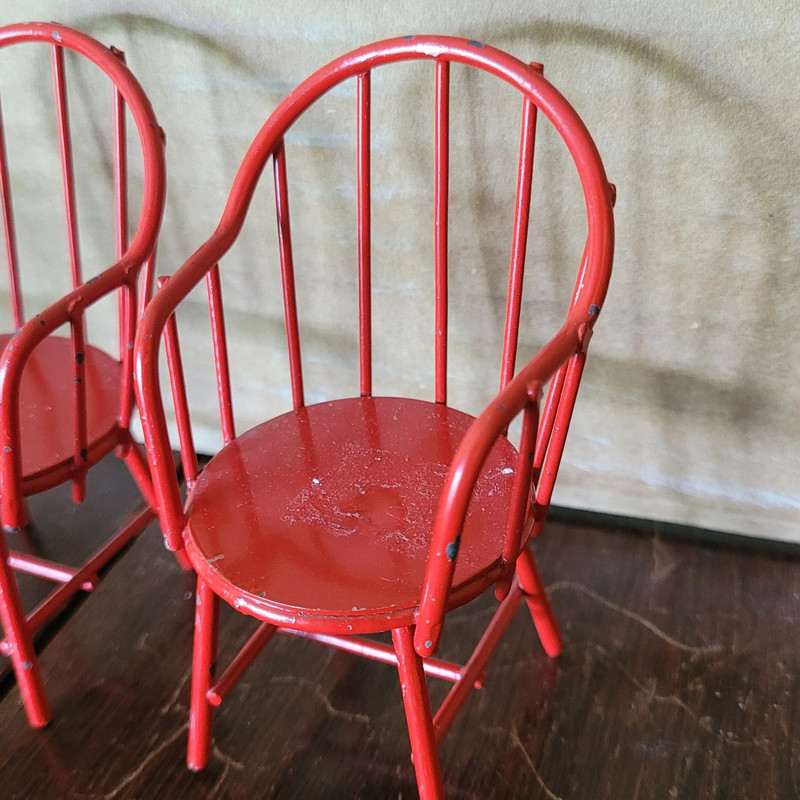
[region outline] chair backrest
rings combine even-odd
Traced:
[[[81,452],[80,440],[87,412],[81,373],[86,340],[85,316],[87,308],[118,289],[118,333],[119,359],[123,366],[118,418],[121,428],[127,428],[132,408],[132,362],[135,327],[150,289],[155,249],[165,201],[164,137],[144,91],[125,64],[124,55],[77,31],[54,23],[22,23],[0,27],[0,57],[34,56],[37,49],[43,58],[22,69],[15,60],[11,71],[2,75],[3,105],[0,115],[0,205],[4,234],[12,325],[18,332],[2,361],[3,434],[12,437],[21,375],[29,355],[44,338],[61,327],[69,326],[75,361],[74,396],[76,453]],[[20,258],[19,228],[36,232],[32,250],[44,264],[30,264],[38,269],[37,280],[51,295],[60,278],[49,266],[53,262],[66,264],[70,279],[54,295],[62,297],[26,325],[22,289],[29,264]],[[108,220],[104,261],[87,276],[83,274],[79,221],[82,217],[76,199],[94,198]],[[80,117],[79,140],[76,144],[71,124],[79,100],[96,100],[92,87],[101,81],[109,133],[103,140],[102,121]],[[51,220],[30,220],[31,211],[44,193],[63,196],[64,227],[58,232],[51,227]],[[127,120],[134,122],[143,168],[130,171]],[[93,161],[96,175],[77,171],[74,155],[76,147],[81,151],[92,148],[101,152]],[[129,218],[129,184],[135,181],[142,196],[138,219]],[[48,146],[57,154],[58,172],[47,171],[30,154],[45,154]],[[70,66],[93,65],[90,84],[84,82],[86,71],[70,76]],[[30,121],[48,118],[43,109],[51,103],[54,109],[47,130]],[[21,76],[44,78],[44,85],[20,86]],[[33,49],[7,54],[2,51],[17,44],[36,44]],[[33,109],[29,115],[13,113],[19,103],[26,103]],[[58,255],[58,240],[65,230],[66,251]],[[97,189],[111,173],[107,197]],[[26,215],[25,226],[15,224],[22,215]],[[17,147],[7,146],[13,132]],[[141,275],[144,286],[137,302]],[[85,182],[92,184],[91,192],[82,188]],[[88,232],[94,237],[96,224]]]
[[[70,288],[75,289],[89,276],[83,274],[77,195],[80,182],[87,182],[99,196],[98,202],[113,206],[113,224],[107,235],[111,257],[99,266],[104,269],[131,253],[141,265],[152,257],[163,211],[165,186],[163,135],[143,90],[126,65],[124,54],[70,28],[52,23],[22,23],[0,27],[0,51],[14,44],[37,43],[43,59],[32,64],[6,63],[11,72],[3,75],[3,87],[13,89],[15,105],[25,105],[26,109],[0,107],[0,209],[2,213],[11,309],[15,328],[20,328],[25,320],[22,293],[26,264],[19,264],[12,184],[17,175],[22,198],[16,212],[27,215],[26,204],[38,195],[63,195],[63,227],[66,237],[65,265],[69,267]],[[73,155],[75,148],[71,120],[78,103],[97,100],[89,95],[95,87],[108,93],[102,100],[107,107],[107,140],[90,145],[100,152],[91,166],[113,173],[113,196],[103,197],[98,190],[106,175],[85,174]],[[128,113],[136,126],[143,165],[140,214],[132,226],[137,235],[130,241],[128,140],[125,121]],[[88,76],[76,73],[70,85],[69,66],[80,67],[79,62],[68,63],[65,54],[72,53],[97,67],[96,73],[108,76],[104,86],[81,83]],[[8,152],[2,112],[12,116],[22,131],[18,137],[27,147]],[[85,150],[83,138],[101,139],[102,119],[87,120],[78,113],[80,148]],[[31,152],[42,156],[58,153],[60,174],[42,173],[53,161],[43,165],[32,160]],[[47,230],[50,250],[56,249],[61,231]],[[39,81],[38,85],[17,86],[20,74]],[[48,130],[37,122],[45,122],[48,93],[53,107],[52,119],[46,119]],[[47,82],[45,68],[49,61],[52,78]],[[50,282],[56,283],[59,276],[49,275]],[[27,228],[35,227],[28,219]]]
[[[284,137],[292,125],[317,99],[349,80],[355,81],[355,150],[357,225],[357,262],[360,395],[372,395],[371,176],[371,116],[373,71],[392,62],[425,60],[433,62],[435,139],[433,172],[435,333],[434,400],[447,403],[449,124],[450,68],[453,63],[476,67],[520,91],[522,123],[516,178],[516,196],[501,364],[501,396],[507,401],[488,410],[478,421],[479,435],[464,443],[475,450],[469,458],[469,474],[477,475],[483,453],[522,410],[538,405],[537,393],[549,382],[548,399],[539,425],[523,425],[523,436],[534,436],[539,443],[531,477],[546,473],[541,501],[546,508],[557,466],[579,379],[585,345],[602,306],[610,275],[613,247],[612,186],[607,182],[599,155],[582,121],[561,94],[544,78],[540,67],[527,65],[503,52],[477,42],[447,37],[409,36],[369,45],[341,57],[310,76],[277,106],[258,134],[240,166],[219,226],[209,240],[176,272],[150,304],[137,340],[137,389],[149,423],[145,426],[153,469],[168,462],[169,446],[158,381],[158,347],[164,330],[185,473],[190,481],[198,473],[172,312],[204,276],[207,282],[222,434],[226,443],[236,436],[218,263],[238,237],[263,169],[272,159],[278,244],[293,404],[296,409],[305,404],[292,231],[290,223],[288,167]],[[537,110],[549,118],[570,153],[578,172],[586,210],[587,234],[578,276],[563,327],[538,355],[514,377],[531,197],[533,155]],[[168,544],[178,548],[183,516],[175,478],[164,468],[156,481]],[[444,493],[461,498],[456,502],[466,507],[472,486],[458,478]]]

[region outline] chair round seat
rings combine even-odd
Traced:
[[[441,405],[399,398],[354,398],[319,404],[291,412],[257,426],[225,446],[207,465],[187,498],[184,542],[195,569],[217,594],[242,611],[280,625],[307,630],[354,633],[382,630],[411,622],[419,602],[439,498],[451,460],[474,417]],[[451,597],[460,603],[472,598],[497,579],[517,451],[504,437],[490,451],[475,489],[464,526]]]
[[[24,482],[37,482],[36,491],[67,479],[75,458],[75,420],[73,379],[74,357],[71,339],[63,337],[49,336],[36,347],[24,368],[20,389],[20,440],[22,444],[22,472]],[[122,376],[120,363],[98,348],[88,345],[85,349],[85,372],[87,420],[86,460],[93,463],[117,444],[116,433],[118,428],[119,394]],[[0,334],[0,353],[14,339],[12,334]]]

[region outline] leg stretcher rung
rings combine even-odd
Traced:
[[[515,579],[509,593],[496,612],[463,670],[463,678],[456,683],[445,698],[435,716],[433,722],[436,739],[438,743],[452,723],[458,711],[473,687],[472,682],[477,675],[484,675],[485,666],[511,621],[523,597],[522,591]]]
[[[119,552],[129,541],[140,533],[155,516],[155,512],[147,507],[95,554],[66,581],[47,596],[27,617],[27,624],[30,631],[34,633],[60,610],[70,597],[80,591],[84,583]],[[0,641],[0,652],[8,655],[10,646],[6,638]]]
[[[393,648],[365,637],[357,636],[342,636],[321,634],[281,628],[280,632],[310,639],[338,649],[388,664],[397,665],[397,657]],[[423,660],[423,667],[426,674],[451,681],[456,683],[461,681],[464,668],[460,665],[434,658]],[[473,677],[474,688],[482,688],[484,679],[483,671],[478,671]]]
[[[388,664],[397,665],[397,657],[393,649],[389,646],[361,636],[341,636],[320,634],[277,627],[264,621],[250,637],[218,680],[206,691],[206,698],[211,705],[218,706],[252,663],[263,648],[276,632],[313,640],[328,646]],[[428,659],[422,663],[425,674],[459,683],[466,668],[453,663],[438,659]],[[470,688],[483,688],[485,675],[481,669],[472,669],[470,676]]]
[[[209,703],[214,706],[218,706],[251,664],[265,645],[278,629],[270,623],[263,622],[240,650],[218,681],[207,690],[206,697]]]
[[[19,552],[11,551],[7,560],[8,566],[17,571],[57,583],[65,583],[73,578],[77,572],[77,568],[68,566],[32,555]],[[90,591],[96,588],[99,580],[96,575],[91,575],[79,588],[86,591]]]

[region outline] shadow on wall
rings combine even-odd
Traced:
[[[785,125],[757,102],[743,98],[733,82],[727,85],[644,39],[573,23],[544,22],[523,26],[491,26],[473,33],[493,45],[543,61],[595,134],[610,177],[619,186],[617,270],[600,328],[605,345],[596,346],[587,377],[596,390],[623,406],[646,406],[662,440],[641,443],[650,450],[645,457],[665,475],[682,475],[704,445],[703,419],[712,415],[727,438],[722,452],[711,456],[723,482],[731,459],[746,460],[763,436],[779,436],[786,428],[784,393],[785,371],[779,369],[787,338],[780,321],[792,318],[788,263],[797,255],[790,228],[792,210],[790,186],[774,176],[796,175],[800,159]],[[226,70],[241,78],[266,81],[268,98],[253,114],[260,124],[291,85],[279,86],[262,75],[263,65],[215,39],[156,19],[132,15],[110,15],[82,21],[78,26],[106,42],[120,33],[121,46],[130,48],[129,63],[151,96],[163,88],[163,75],[149,73],[145,54],[160,42],[166,49],[181,43],[203,60],[197,72],[217,75]],[[207,198],[208,221],[196,229],[209,233],[218,220],[230,183],[256,128],[227,117],[228,95],[224,82],[206,86],[209,129],[240,127],[235,145],[200,150],[198,132],[169,128],[170,145],[201,166],[216,195]],[[188,241],[197,220],[188,218],[182,193],[206,188],[171,185],[166,224],[170,232],[171,269],[203,241]],[[309,53],[306,74],[320,65],[316,50]],[[536,343],[522,341],[522,358]],[[496,303],[491,312],[501,320],[503,309]],[[640,452],[624,453],[623,459],[641,458]]]
[[[109,14],[76,21],[74,26],[107,45],[112,44],[126,52],[128,65],[145,90],[167,135],[167,156],[168,193],[163,230],[168,232],[170,260],[167,271],[172,272],[202,241],[192,241],[188,234],[194,229],[187,213],[187,200],[200,190],[197,185],[176,184],[170,177],[171,160],[191,154],[190,159],[195,164],[200,183],[218,176],[217,197],[208,197],[209,224],[206,229],[210,232],[221,214],[225,198],[241,156],[226,147],[203,148],[203,131],[191,126],[178,124],[185,105],[193,103],[193,97],[186,98],[187,92],[176,91],[176,76],[174,71],[160,68],[165,64],[174,64],[175,53],[185,50],[192,53],[194,73],[198,75],[214,75],[223,70],[236,74],[257,75],[257,66],[246,59],[233,47],[226,46],[211,36],[183,28],[153,17],[131,14]],[[210,83],[204,90],[210,98],[203,108],[210,115],[205,126],[207,130],[218,130],[229,122],[225,117],[226,99],[223,88]],[[252,136],[255,130],[244,134]]]
[[[655,468],[661,486],[674,485],[672,478],[694,474],[694,461],[711,460],[702,471],[714,480],[706,485],[710,506],[719,498],[786,510],[799,507],[779,461],[785,438],[791,440],[798,384],[788,379],[786,322],[794,317],[798,255],[791,228],[796,177],[800,163],[797,140],[784,121],[759,102],[744,98],[736,83],[719,80],[643,39],[571,23],[547,23],[521,27],[493,27],[485,32],[487,39],[518,53],[557,50],[572,46],[590,63],[584,99],[572,98],[579,111],[592,106],[591,97],[605,93],[606,120],[598,116],[597,104],[584,118],[596,137],[611,180],[618,183],[618,256],[600,335],[604,342],[614,335],[607,328],[624,324],[623,358],[593,352],[588,377],[605,394],[617,397],[622,406],[646,405],[654,423],[661,419],[661,441],[642,441],[641,465]],[[615,142],[608,139],[608,123],[619,119],[629,133]],[[762,473],[766,464],[790,493],[769,492],[771,476]],[[620,69],[628,70],[624,96],[614,91]],[[649,159],[655,164],[662,159],[669,170],[654,176]],[[671,169],[684,178],[669,183]],[[749,464],[750,457],[763,458],[762,464]],[[663,152],[674,143],[676,153]]]

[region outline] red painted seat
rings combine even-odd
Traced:
[[[527,542],[544,524],[591,333],[605,297],[613,251],[612,191],[591,138],[573,109],[536,68],[480,43],[445,37],[411,36],[370,45],[343,56],[309,77],[279,104],[260,131],[239,169],[222,220],[213,235],[163,286],[148,307],[136,337],[136,384],[161,521],[168,548],[185,548],[198,575],[188,761],[192,770],[205,767],[211,749],[211,715],[276,631],[300,636],[398,666],[420,795],[425,800],[444,796],[436,746],[472,688],[482,682],[484,667],[522,599],[527,602],[546,652],[559,653],[561,638]],[[449,100],[451,63],[476,67],[520,91],[522,120],[505,321],[503,329],[499,393],[476,419],[448,406],[448,270]],[[373,395],[372,315],[370,142],[372,73],[386,64],[426,60],[435,82],[433,191],[434,401]],[[311,103],[348,80],[355,81],[356,240],[352,284],[358,286],[359,375],[354,397],[306,406],[289,203],[288,163],[284,137]],[[238,238],[266,161],[272,160],[281,275],[293,410],[237,435],[220,278],[222,259]],[[578,172],[586,208],[587,236],[575,290],[562,328],[515,373],[532,178],[533,148],[537,109],[548,117],[570,152]],[[223,448],[199,472],[178,337],[179,306],[203,278],[207,282]],[[493,586],[501,604],[465,668],[435,658],[448,612]],[[219,599],[262,623],[221,675],[215,673]],[[167,466],[171,451],[159,373],[161,345],[165,350],[188,495],[184,506],[174,471]],[[455,684],[433,717],[424,676],[446,678]],[[393,647],[364,634],[391,631]],[[518,417],[522,428],[512,444],[505,433]],[[347,86],[336,93],[337,102],[350,96]]]
[[[440,496],[449,466],[473,418],[440,404],[394,398],[355,398],[310,406],[263,423],[234,440],[209,462],[194,486],[187,504],[186,546],[196,570],[219,595],[278,625],[289,619],[298,629],[321,632],[364,633],[412,623],[422,588],[435,514],[433,499]],[[506,439],[498,441],[484,464],[465,522],[451,596],[453,604],[460,604],[480,593],[500,575],[505,519],[511,495],[516,452]]]
[[[24,50],[51,62],[54,85],[15,87],[14,99],[28,98],[35,107],[51,93],[55,104],[55,126],[32,135],[23,116],[22,128],[38,154],[50,143],[61,162],[61,174],[51,181],[43,180],[41,164],[27,162],[17,154],[19,117],[6,107],[7,132],[0,116],[0,201],[8,266],[11,315],[16,333],[0,335],[0,515],[10,543],[0,536],[0,617],[4,631],[0,651],[11,659],[31,726],[45,725],[51,716],[33,643],[34,634],[80,590],[94,588],[99,570],[154,518],[152,485],[142,450],[133,441],[128,428],[133,407],[132,362],[135,327],[152,280],[154,251],[165,199],[163,136],[145,94],[125,64],[123,54],[63,25],[25,22],[0,28],[0,48],[4,59],[15,58],[10,71],[13,77],[43,74],[14,67]],[[115,451],[123,457],[146,502],[144,508],[81,565],[63,565],[14,549],[14,540],[28,521],[25,497],[71,481],[75,502],[83,501],[88,468]],[[18,248],[16,220],[25,215],[29,222],[19,230],[40,231],[37,199],[41,194],[62,195],[67,240],[64,255],[65,296],[25,321],[21,288],[26,282],[27,257],[36,248]],[[70,109],[96,80],[105,82],[108,137],[100,168],[94,173],[77,168],[85,162],[74,157]],[[95,199],[102,200],[104,182],[109,211],[105,251],[110,258],[84,283],[83,266],[88,232],[95,237],[102,222],[83,227],[78,187],[90,179]],[[118,307],[118,354],[112,355],[88,340],[87,313],[109,294]],[[135,125],[143,167],[141,178],[141,209],[132,241],[128,235],[128,117]],[[26,615],[14,570],[32,574],[58,585]],[[79,61],[85,81],[67,100],[67,74]],[[61,232],[47,230],[47,262],[56,261]],[[103,142],[101,121],[94,118],[93,139]],[[59,275],[49,274],[46,280],[58,287]],[[105,176],[107,162],[113,163],[111,182]],[[24,188],[12,199],[12,186]],[[87,142],[81,142],[80,153],[87,153]],[[9,146],[5,133],[15,133]],[[144,288],[138,298],[140,277]]]
[[[33,351],[22,374],[19,399],[20,408],[19,435],[23,442],[21,471],[26,495],[70,480],[75,446],[72,428],[74,412],[70,402],[65,402],[64,388],[69,386],[73,378],[73,347],[70,338],[49,336]],[[87,424],[86,439],[87,461],[94,463],[97,453],[107,452],[109,440],[115,447],[118,441],[117,422],[119,392],[122,381],[122,367],[120,362],[98,348],[88,345],[85,350],[86,416]],[[0,352],[13,339],[12,335],[0,333]]]

